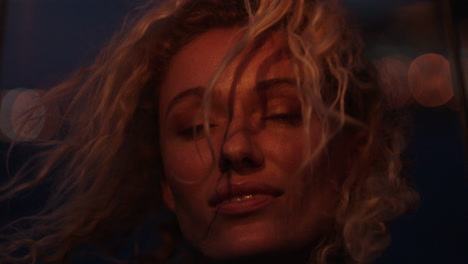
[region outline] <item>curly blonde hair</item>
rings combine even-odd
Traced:
[[[335,231],[325,238],[312,254],[311,263],[333,263],[338,255],[347,263],[368,263],[375,259],[389,243],[388,222],[415,206],[417,196],[401,175],[402,164],[400,155],[405,145],[401,119],[387,108],[372,66],[363,58],[361,40],[348,24],[345,14],[337,1],[323,0],[299,0],[295,1],[271,0],[219,1],[213,0],[169,0],[156,6],[152,3],[143,6],[144,14],[138,19],[127,23],[121,33],[114,37],[91,66],[82,70],[69,80],[57,86],[41,99],[40,105],[59,105],[61,121],[55,139],[42,144],[48,149],[35,158],[41,162],[34,179],[24,182],[25,171],[21,172],[0,189],[2,199],[10,198],[25,189],[31,188],[45,181],[54,183],[52,196],[44,209],[37,215],[26,219],[34,219],[34,226],[8,236],[8,241],[0,246],[0,263],[36,263],[39,259],[47,263],[64,263],[78,245],[94,243],[109,251],[108,245],[116,239],[116,231],[125,234],[131,233],[142,220],[163,205],[160,191],[160,182],[163,177],[159,150],[157,117],[159,86],[173,56],[197,36],[211,29],[238,26],[245,32],[240,42],[225,59],[213,79],[213,83],[232,60],[253,43],[273,32],[279,32],[287,42],[288,53],[294,69],[303,112],[304,127],[307,132],[313,109],[323,123],[322,140],[318,148],[308,154],[304,164],[315,159],[338,133],[365,134],[360,143],[361,148],[341,187],[341,199],[336,215]],[[154,258],[162,262],[170,256],[172,249],[168,248]],[[27,253],[17,255],[24,248]]]

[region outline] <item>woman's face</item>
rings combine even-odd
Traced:
[[[336,180],[340,171],[320,162],[320,166],[310,166],[302,172],[298,171],[303,161],[306,143],[301,113],[301,104],[298,98],[291,64],[282,51],[283,42],[279,35],[274,35],[252,54],[243,53],[230,64],[216,83],[212,92],[208,122],[210,129],[211,149],[203,130],[203,114],[199,115],[203,93],[224,57],[229,53],[239,39],[239,28],[213,30],[201,35],[182,49],[173,59],[161,88],[159,116],[160,128],[160,139],[165,178],[163,185],[164,198],[167,205],[177,216],[180,227],[185,237],[206,256],[218,259],[232,258],[314,247],[314,243],[332,228],[334,213],[338,200]],[[309,133],[312,150],[316,148],[320,140],[321,125],[314,117]],[[328,153],[324,160],[331,159],[333,154]]]

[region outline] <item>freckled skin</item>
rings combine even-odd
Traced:
[[[224,57],[238,41],[238,28],[213,30],[201,35],[182,49],[173,59],[161,87],[160,106],[160,140],[166,179],[163,185],[164,198],[168,207],[176,213],[182,231],[186,239],[205,256],[221,260],[258,256],[304,249],[311,250],[316,242],[331,229],[338,198],[335,180],[337,171],[315,167],[313,172],[296,173],[302,163],[305,145],[304,130],[301,122],[292,121],[290,115],[277,117],[273,115],[300,111],[300,106],[294,86],[287,89],[279,88],[262,97],[255,89],[257,83],[274,78],[295,78],[288,58],[272,59],[283,43],[279,36],[274,35],[253,55],[242,54],[231,63],[214,87],[210,117],[212,147],[215,155],[214,169],[210,171],[213,159],[205,137],[191,139],[191,135],[180,131],[192,126],[194,114],[199,107],[200,99],[195,96],[185,97],[167,113],[170,101],[179,94],[193,87],[206,87]],[[266,184],[282,190],[282,195],[276,198],[267,206],[250,215],[230,216],[218,214],[214,208],[209,206],[208,201],[216,188],[222,184],[233,184],[247,182]],[[312,149],[317,146],[319,139],[320,123],[314,118],[310,133]],[[222,168],[221,163],[229,164]]]

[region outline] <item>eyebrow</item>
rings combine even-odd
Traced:
[[[297,83],[295,79],[291,78],[271,78],[273,79],[264,80],[260,81],[256,84],[254,89],[259,93],[265,93],[269,90],[276,87],[291,86],[296,86]],[[172,109],[176,105],[182,102],[185,98],[194,96],[202,98],[206,88],[201,86],[197,86],[186,90],[176,95],[170,102],[167,108],[166,117],[167,118]]]
[[[185,98],[193,96],[202,98],[206,88],[204,87],[198,86],[186,90],[176,95],[170,102],[167,108],[166,114],[166,118],[167,118],[172,109],[176,105],[182,102]]]
[[[257,92],[262,93],[266,92],[271,89],[274,88],[279,87],[290,86],[294,86],[294,88],[297,84],[296,80],[292,78],[272,78],[274,79],[263,80],[257,83],[255,89]]]

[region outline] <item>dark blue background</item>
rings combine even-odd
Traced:
[[[408,154],[412,165],[414,186],[421,194],[420,207],[416,213],[401,218],[392,225],[393,242],[377,263],[383,264],[398,263],[452,263],[457,264],[468,263],[468,235],[467,178],[464,170],[463,137],[459,114],[455,111],[447,108],[429,108],[414,106],[410,108],[414,123],[414,136],[409,145]],[[0,17],[0,21],[6,22],[3,27],[3,43],[0,78],[0,92],[18,87],[48,89],[68,75],[77,68],[91,63],[97,53],[120,27],[126,14],[144,0],[12,0],[0,2],[7,3],[6,17]],[[367,35],[365,37],[371,50],[373,44],[378,43],[377,39],[389,28],[391,11],[401,5],[416,1],[349,0],[345,3],[355,12]],[[46,195],[45,190],[36,190],[24,199],[0,208],[3,222],[9,217],[34,211]],[[13,169],[21,165],[35,150],[26,146],[16,151],[11,159]],[[6,179],[4,159],[8,143],[0,143],[0,182]],[[387,40],[389,45],[401,45],[401,40]],[[468,13],[457,9],[457,13],[463,15]],[[444,47],[438,46],[439,52],[444,52]],[[417,51],[418,47],[411,48]]]

